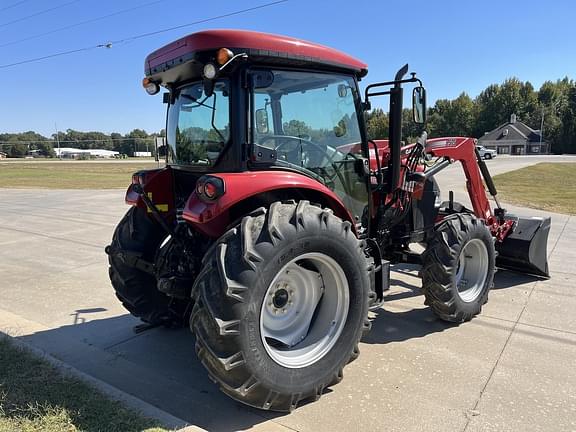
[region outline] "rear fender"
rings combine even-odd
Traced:
[[[128,188],[125,198],[126,204],[138,207],[150,212],[138,193],[134,191],[134,184],[140,184],[148,195],[152,202],[156,205],[160,212],[172,215],[175,206],[174,201],[174,196],[172,184],[172,175],[170,167],[165,167],[167,168],[139,171],[133,174],[132,179],[132,183]]]
[[[270,204],[273,200],[282,200],[290,198],[300,198],[311,199],[333,210],[336,215],[342,219],[350,222],[355,231],[355,223],[353,218],[342,202],[334,192],[317,181],[300,174],[282,171],[260,171],[258,172],[228,173],[211,174],[211,176],[221,178],[224,182],[225,192],[220,198],[213,202],[202,201],[194,191],[189,197],[183,212],[183,218],[201,233],[214,238],[221,236],[236,219],[259,206]]]

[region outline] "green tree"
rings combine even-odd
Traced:
[[[11,145],[9,150],[8,153],[10,157],[25,157],[27,150],[28,152],[28,148],[26,144],[21,144],[16,141],[14,141]]]
[[[566,104],[561,113],[561,125],[559,137],[559,151],[566,153],[576,153],[576,87],[573,82],[566,92]]]
[[[381,109],[377,108],[373,110],[364,114],[366,123],[367,133],[369,139],[387,139],[389,132],[389,121],[388,114]]]
[[[515,78],[508,78],[502,85],[494,84],[487,87],[475,100],[477,113],[475,125],[472,134],[479,137],[485,133],[509,121],[511,114],[516,114],[518,120],[522,121],[534,128],[538,128],[538,96],[530,82],[523,82]]]
[[[475,117],[475,105],[471,98],[465,93],[461,93],[456,99],[452,100],[443,99],[436,101],[435,105],[429,110],[428,117],[428,131],[430,135],[435,137],[444,136],[470,136],[473,132]]]
[[[153,148],[152,141],[149,137],[148,133],[144,130],[140,129],[135,129],[124,136],[129,140],[127,140],[132,146],[132,151],[127,154],[133,155],[134,152],[139,151],[151,151],[151,146]]]
[[[294,136],[296,137],[309,136],[311,135],[312,129],[303,121],[293,119],[283,124],[283,130],[285,135]]]

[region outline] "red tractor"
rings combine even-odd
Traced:
[[[442,320],[464,322],[479,314],[491,288],[496,265],[547,277],[546,244],[550,219],[510,217],[498,203],[492,211],[482,180],[495,199],[496,189],[471,137],[427,140],[424,133],[414,144],[401,147],[403,84],[413,84],[413,112],[416,123],[425,122],[425,89],[415,74],[405,78],[409,66],[404,66],[392,81],[368,85],[362,98],[358,83],[368,72],[365,63],[333,49],[288,37],[244,31],[219,30],[194,33],[151,53],[146,59],[144,87],[152,95],[164,87],[167,110],[165,168],[134,173],[125,201],[132,206],[115,231],[108,253],[111,281],[117,295],[128,311],[145,322],[144,327],[189,325],[196,338],[196,354],[222,391],[238,401],[263,409],[288,412],[304,401],[319,398],[327,387],[341,381],[345,365],[359,356],[358,343],[371,326],[367,311],[380,307],[390,280],[390,263],[420,262],[425,301]],[[462,163],[473,208],[469,209],[451,199],[442,204],[434,175],[457,160]],[[389,141],[373,141],[367,136],[364,115],[373,97],[389,95]],[[424,245],[423,254],[412,253],[410,244]]]

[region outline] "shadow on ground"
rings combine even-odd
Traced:
[[[397,308],[387,307],[385,302],[384,307],[377,311],[372,322],[372,331],[361,341],[372,344],[383,344],[391,342],[399,342],[415,338],[423,337],[429,334],[440,332],[458,325],[443,321],[437,318],[429,308],[408,308],[404,302],[402,307],[409,310],[398,310]],[[398,300],[413,299],[420,300],[424,305],[424,298],[420,290],[421,282],[417,277],[417,267],[412,265],[406,265],[401,267],[395,266],[394,271],[415,277],[407,282],[393,277],[391,279],[391,286],[402,288],[385,296],[387,302]],[[498,290],[532,283],[541,280],[536,277],[505,270],[500,270],[495,274],[493,290]]]
[[[194,338],[187,329],[172,329],[156,328],[137,335],[131,330],[139,321],[128,315],[90,321],[83,319],[89,311],[76,311],[82,313],[80,317],[73,314],[75,324],[37,333],[19,338],[24,341],[40,348],[74,367],[145,401],[193,425],[213,431],[226,430],[243,430],[282,415],[252,409],[238,403],[223,395],[209,378],[194,352]],[[401,308],[392,307],[380,309],[374,316],[372,331],[362,341],[371,344],[383,344],[403,341],[446,330],[455,325],[438,320],[428,308],[412,307],[404,301]],[[416,272],[406,269],[413,277],[414,284],[396,278],[391,282],[402,290],[389,294],[388,301],[420,297],[420,281]],[[501,289],[531,281],[512,272],[500,271],[495,278],[495,289]]]

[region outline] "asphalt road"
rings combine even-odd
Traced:
[[[373,315],[373,331],[362,341],[360,358],[345,369],[345,378],[317,402],[299,408],[290,415],[277,415],[245,408],[222,395],[208,378],[194,354],[194,340],[187,330],[156,329],[137,335],[131,329],[139,322],[126,313],[114,296],[107,274],[107,261],[103,249],[110,241],[114,227],[126,210],[122,190],[97,191],[21,190],[0,189],[0,330],[18,338],[87,373],[164,410],[190,424],[207,430],[330,431],[553,431],[576,430],[576,296],[573,289],[576,281],[576,219],[553,213],[548,248],[552,279],[543,281],[505,271],[497,272],[494,289],[481,315],[470,322],[457,326],[438,321],[423,303],[416,268],[396,265],[392,277],[393,286],[382,309]],[[537,162],[540,158],[499,158],[487,162],[494,174]],[[454,188],[456,196],[465,196],[459,167],[450,167],[439,180],[444,191]],[[539,211],[511,208],[521,214],[547,214]],[[559,162],[567,158],[545,157]]]

